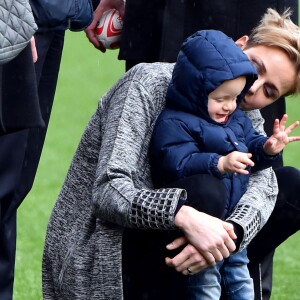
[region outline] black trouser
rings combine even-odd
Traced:
[[[256,299],[269,299],[270,297],[272,286],[272,260],[275,249],[289,237],[298,231],[300,227],[300,172],[298,169],[291,167],[283,167],[275,170],[279,188],[279,192],[274,210],[266,224],[249,245],[248,250],[248,254],[250,261],[249,270],[255,281],[255,286],[259,286],[259,281],[263,280],[262,290],[262,296],[257,288],[256,291]]]
[[[123,237],[123,247],[122,251],[123,259],[123,273],[124,295],[125,299],[140,299],[163,300],[168,299],[177,300],[181,300],[185,299],[185,283],[186,277],[165,265],[165,256],[173,257],[178,251],[171,252],[166,249],[166,245],[177,237],[183,235],[178,231],[135,230],[125,229]],[[198,210],[205,212],[220,218],[223,218],[226,200],[226,190],[224,184],[218,179],[209,175],[198,175],[175,182],[170,187],[184,188],[187,191],[189,204]]]
[[[0,137],[0,206],[1,210],[0,231],[0,300],[12,300],[13,290],[16,240],[16,215],[17,209],[31,189],[37,169],[45,137],[55,92],[62,51],[63,46],[64,32],[49,32],[35,35],[38,55],[38,60],[35,66],[38,86],[41,111],[45,124],[45,128],[35,128],[23,130],[19,132],[6,135]]]

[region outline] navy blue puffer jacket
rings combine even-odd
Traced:
[[[251,152],[257,169],[269,167],[279,156],[265,156],[262,147],[267,138],[257,133],[253,128],[250,120],[242,110],[238,109],[230,115],[226,123],[217,123],[210,118],[207,108],[208,100],[208,94],[214,90],[226,80],[231,80],[241,76],[246,76],[246,85],[238,100],[238,104],[257,77],[255,69],[244,53],[231,39],[221,32],[212,30],[199,31],[186,40],[182,46],[176,62],[166,97],[166,107],[160,115],[155,126],[150,147],[150,155],[153,181],[157,188],[182,178],[198,174],[210,174],[223,180],[228,192],[228,198],[227,212],[231,211],[246,190],[249,176],[245,175],[229,173],[221,174],[217,167],[220,156],[224,156],[233,151]]]

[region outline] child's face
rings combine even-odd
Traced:
[[[229,80],[224,82],[217,88],[208,95],[208,112],[212,120],[213,120],[219,123],[223,123],[227,121],[229,115],[236,109],[237,105],[237,97],[242,91],[246,83],[246,77],[239,77],[235,79]]]

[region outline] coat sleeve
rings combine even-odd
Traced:
[[[272,168],[269,168],[264,170],[251,174],[247,190],[238,203],[235,209],[231,215],[227,220],[232,221],[240,225],[243,229],[244,235],[239,249],[245,248],[266,223],[272,212],[275,205],[278,192],[278,186],[275,174]],[[264,121],[257,109],[256,111],[249,112],[249,116],[253,123],[253,125],[259,133],[264,133],[263,126]]]
[[[102,119],[101,124],[102,140],[92,197],[93,204],[96,216],[104,220],[127,227],[138,228],[165,229],[175,228],[174,222],[175,212],[179,199],[185,199],[185,191],[180,189],[164,189],[154,190],[151,181],[148,154],[149,143],[155,121],[164,104],[165,92],[171,73],[166,72],[161,64],[159,68],[147,65],[139,65],[127,73],[119,82],[100,102],[99,112]]]
[[[30,3],[39,31],[60,30],[64,30],[69,29],[73,31],[77,31],[84,30],[92,22],[93,16],[93,5],[91,0],[34,0],[30,0]]]

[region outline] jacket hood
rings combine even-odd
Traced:
[[[238,105],[250,87],[257,78],[257,74],[255,68],[241,49],[235,44],[233,40],[220,31],[212,30],[203,30],[197,32],[185,40],[180,50],[173,72],[171,81],[166,94],[167,106],[176,109],[192,113],[198,115],[207,120],[211,121],[207,111],[208,95],[226,80],[231,80],[241,76],[246,76],[246,84],[242,92],[237,101]]]

